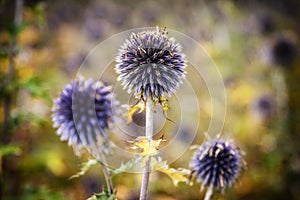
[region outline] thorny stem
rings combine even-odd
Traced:
[[[153,114],[154,104],[151,98],[149,96],[146,101],[146,130],[145,134],[148,139],[148,140],[152,140],[153,134]],[[151,156],[150,155],[146,163],[145,164],[143,171],[142,182],[140,194],[140,200],[146,200],[147,198],[148,188],[150,173]]]
[[[206,192],[204,200],[210,200],[211,197],[213,193],[213,185],[211,184],[208,188]]]
[[[112,176],[110,171],[108,170],[107,163],[104,153],[101,153],[101,162],[103,169],[103,171],[107,187],[107,188],[109,195],[113,194],[114,191],[113,190]]]
[[[12,99],[12,95],[10,91],[8,91],[5,95],[3,102],[3,113],[4,117],[3,122],[3,126],[1,138],[1,144],[4,145],[9,143],[10,139],[10,135],[9,131],[11,122],[11,115]],[[12,82],[15,72],[15,60],[17,53],[17,36],[16,34],[12,34],[12,38],[10,48],[8,69],[6,77],[5,82],[4,81],[5,86],[9,86]],[[14,21],[14,26],[18,26],[20,25],[22,21],[23,7],[23,0],[16,0],[15,3],[15,9],[13,23]],[[3,177],[6,170],[5,169],[5,162],[6,161],[2,160],[0,168],[0,199],[3,197],[4,193],[4,181],[5,183],[4,177]]]

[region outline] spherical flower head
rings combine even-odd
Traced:
[[[274,98],[270,95],[261,95],[256,101],[254,106],[255,110],[259,115],[259,117],[265,120],[270,119],[274,116],[276,110],[276,106]]]
[[[114,103],[111,92],[111,88],[103,85],[100,81],[84,80],[76,80],[65,86],[62,92],[59,93],[59,97],[54,100],[54,104],[52,109],[53,113],[52,116],[53,126],[58,129],[56,134],[60,135],[62,141],[68,141],[68,145],[73,146],[75,153],[80,154],[85,147],[92,153],[98,153],[103,150],[107,150],[106,147],[102,146],[104,142],[108,137],[105,129],[110,127],[108,126],[112,120],[112,107]]]
[[[181,46],[175,42],[174,38],[169,38],[166,31],[157,28],[156,30],[143,31],[136,34],[132,33],[128,40],[123,44],[119,50],[119,53],[116,59],[117,64],[115,68],[116,71],[119,75],[117,80],[122,81],[123,88],[128,90],[128,93],[134,92],[135,97],[145,99],[149,97],[153,100],[157,101],[166,94],[170,96],[173,91],[174,93],[181,83],[183,78],[184,79],[186,62],[184,59],[184,54],[181,53]]]
[[[275,38],[271,47],[270,53],[272,61],[272,62],[280,67],[285,68],[289,67],[294,61],[297,56],[297,42],[295,38],[291,35],[285,34],[286,35],[277,36],[279,37]]]
[[[195,177],[197,177],[197,182],[201,182],[203,187],[207,186],[212,186],[218,189],[222,188],[223,190],[227,186],[231,186],[233,182],[235,182],[239,174],[244,162],[240,151],[234,144],[220,140],[212,140],[206,142],[199,147],[195,152],[192,158],[190,165],[194,173]]]
[[[276,25],[273,18],[272,17],[272,16],[266,13],[264,13],[262,14],[258,17],[258,22],[259,28],[258,26],[260,33],[261,33],[266,35],[271,33],[275,31]]]

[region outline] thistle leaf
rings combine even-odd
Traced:
[[[108,194],[110,193],[106,190],[102,191],[101,193],[95,194],[86,200],[116,200],[118,199],[114,196],[116,195],[116,191],[112,194]]]
[[[127,119],[127,124],[130,124],[132,122],[132,118],[133,114],[137,112],[141,113],[141,112],[145,111],[145,104],[143,102],[139,102],[138,104],[131,106],[128,108]]]
[[[138,157],[134,158],[130,160],[124,164],[122,163],[120,167],[114,170],[110,169],[109,169],[112,173],[117,174],[119,174],[126,171],[127,170],[131,168],[135,165],[141,161],[142,157]]]
[[[21,148],[17,146],[13,145],[10,145],[6,146],[0,147],[0,158],[1,156],[12,155],[20,155],[21,153]]]
[[[74,175],[70,177],[70,179],[77,178],[81,177],[82,176],[87,173],[87,172],[92,166],[97,164],[101,164],[98,160],[94,159],[89,159],[89,161],[82,163],[82,166],[79,172]]]
[[[164,141],[167,141],[162,138],[161,138],[157,140],[149,140],[147,137],[143,136],[139,136],[133,141],[128,141],[133,144],[131,148],[135,150],[136,149],[140,150],[141,151],[141,155],[143,156],[156,154],[159,148],[160,143]]]
[[[159,171],[168,175],[172,180],[174,185],[177,186],[179,182],[182,182],[189,183],[189,176],[191,172],[189,171],[191,170],[180,168],[176,169],[174,168],[170,168],[166,161],[162,161],[160,157],[159,156],[158,161],[153,167],[153,170]]]

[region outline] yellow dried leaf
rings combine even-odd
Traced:
[[[139,111],[140,114],[141,112],[145,111],[145,103],[143,102],[139,102],[137,105],[131,106],[128,108],[127,119],[127,124],[130,124],[132,121],[132,117],[135,112]]]
[[[157,140],[149,140],[147,137],[143,136],[138,136],[134,141],[130,141],[131,144],[132,142],[132,149],[137,149],[141,150],[141,155],[145,156],[146,155],[156,154],[159,148],[160,143],[163,141],[166,141],[162,138],[161,138]]]
[[[159,100],[159,104],[163,107],[161,108],[165,111],[169,110],[168,100],[166,98],[160,97]]]
[[[177,186],[179,182],[183,182],[188,183],[189,181],[190,170],[180,168],[176,169],[174,168],[170,168],[166,161],[159,161],[161,162],[157,162],[153,167],[153,170],[156,170],[166,174],[172,179],[174,185]]]

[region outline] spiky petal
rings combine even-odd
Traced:
[[[122,81],[123,88],[128,90],[129,93],[133,92],[137,98],[144,98],[151,97],[152,100],[157,101],[166,94],[169,95],[176,90],[181,83],[185,73],[186,60],[184,60],[184,56],[181,52],[181,46],[175,42],[174,38],[169,38],[166,31],[157,28],[157,30],[145,31],[137,33],[138,34],[132,33],[128,40],[122,45],[116,58],[116,62],[118,63],[115,68],[116,71],[119,75],[117,80]]]

